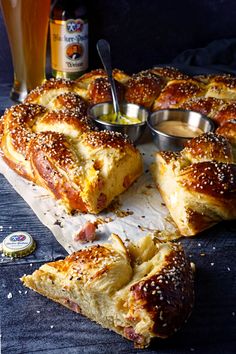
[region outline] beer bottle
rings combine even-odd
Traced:
[[[87,11],[85,3],[83,0],[57,0],[52,4],[50,22],[51,57],[52,76],[56,77],[72,79],[76,79],[86,71],[88,67],[88,26]]]

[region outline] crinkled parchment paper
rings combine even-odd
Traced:
[[[153,152],[157,151],[153,143],[147,143],[137,146],[143,155],[144,163],[144,174],[125,192],[117,198],[107,210],[97,215],[87,214],[67,215],[59,204],[49,195],[47,190],[37,186],[19,176],[7,166],[5,162],[0,157],[0,171],[14,188],[24,199],[33,210],[42,223],[48,227],[61,245],[70,253],[84,246],[79,243],[74,241],[74,235],[79,231],[86,221],[97,221],[98,225],[96,242],[101,243],[108,240],[111,233],[116,233],[124,239],[136,240],[148,233],[153,233],[157,235],[158,231],[167,230],[168,234],[174,232],[175,228],[172,223],[167,210],[153,181],[149,170],[150,165],[153,161]]]

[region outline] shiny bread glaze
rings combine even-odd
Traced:
[[[56,93],[61,91],[58,90],[63,90],[63,92],[68,92],[73,91],[73,90],[75,83],[74,81],[65,79],[58,79],[52,78],[48,80],[47,80],[40,86],[39,86],[30,92],[27,96],[25,100],[26,103],[38,103],[40,104],[42,102],[36,102],[40,100],[41,96],[51,91],[57,90],[56,91]]]
[[[205,161],[201,162],[195,163],[188,167],[182,170],[179,176],[178,180],[184,188],[189,190],[193,190],[202,194],[206,194],[210,198],[211,195],[219,200],[223,199],[225,205],[229,209],[232,205],[236,205],[236,164],[230,164],[213,161]]]
[[[177,108],[186,101],[194,97],[203,96],[205,91],[205,86],[196,80],[192,79],[188,79],[186,80],[170,80],[163,89],[160,95],[156,98],[153,106],[153,110],[155,111],[160,109]]]
[[[110,84],[107,77],[99,77],[92,81],[88,86],[88,99],[91,104],[93,104],[105,102],[112,101],[112,97]],[[119,101],[122,101],[124,96],[124,89],[123,84],[120,83],[115,80],[114,80]]]
[[[225,102],[225,104],[214,114],[213,119],[218,125],[221,125],[228,120],[230,120],[236,118],[236,101],[231,101],[229,102]]]
[[[86,101],[81,97],[77,94],[73,92],[67,92],[57,95],[51,104],[55,111],[68,109],[66,110],[74,110],[83,114],[85,116],[88,108],[88,105]]]
[[[127,83],[125,95],[125,100],[132,103],[138,104],[147,108],[151,108],[156,97],[160,94],[161,90],[164,86],[165,82],[160,76],[156,75],[148,70],[147,71],[143,71],[137,74],[134,74],[131,78]]]
[[[153,72],[152,73],[161,77],[167,82],[171,80],[186,80],[190,78],[190,76],[183,73],[179,70],[173,67],[155,67],[149,71]]]
[[[225,104],[225,101],[211,97],[192,97],[194,98],[189,99],[179,106],[180,109],[184,109],[198,112],[202,114],[212,118],[218,110],[219,108]]]
[[[222,135],[228,139],[234,148],[235,145],[236,147],[236,119],[232,119],[226,121],[216,129],[216,134]]]
[[[35,173],[29,164],[31,160],[28,154],[29,142],[38,134],[49,131],[64,135],[70,142],[77,153],[86,155],[85,160],[89,158],[95,161],[93,166],[103,165],[98,173],[104,168],[100,154],[101,149],[105,149],[107,162],[109,158],[108,149],[113,149],[114,159],[118,150],[121,158],[125,146],[127,157],[137,153],[130,143],[111,133],[96,133],[93,126],[89,121],[86,114],[89,104],[94,102],[98,103],[111,99],[110,91],[105,70],[97,69],[85,74],[76,81],[72,81],[61,79],[50,79],[41,86],[31,92],[26,99],[24,104],[16,106],[5,113],[0,122],[0,133],[4,158],[7,163],[21,175],[33,181]],[[210,75],[193,78],[176,69],[169,67],[160,68],[156,67],[130,76],[117,69],[113,70],[113,76],[122,92],[120,99],[124,96],[127,101],[136,103],[146,106],[152,111],[163,108],[181,108],[195,110],[207,115],[218,124],[223,124],[234,117],[235,103],[232,99],[235,86],[235,77],[227,75]],[[192,157],[190,158],[190,147],[185,149],[185,158],[195,159],[195,163],[202,152],[207,160],[208,145],[212,150],[212,142],[207,141],[205,145],[201,142],[195,152],[192,146]],[[131,177],[128,171],[124,172],[121,185],[128,186],[141,172],[141,165],[139,156],[139,167],[134,167],[136,177]],[[218,129],[216,133],[230,137],[231,144],[235,144],[234,124],[230,124],[231,130]],[[221,91],[227,92],[224,97],[211,94],[214,85],[218,85]],[[220,162],[227,162],[231,160],[226,150],[222,150]],[[100,191],[99,204],[103,205],[105,200],[110,200],[106,193]],[[89,187],[90,193],[93,189],[92,185],[99,185],[97,180]],[[209,154],[210,158],[217,158],[216,152]],[[90,172],[94,179],[94,172],[89,168]]]
[[[179,244],[174,244],[172,250],[165,259],[165,266],[157,273],[132,285],[130,290],[132,291],[133,296],[150,315],[154,323],[153,327],[153,331],[158,337],[165,338],[175,333],[181,326],[183,320],[187,318],[191,312],[193,307],[193,290],[191,285],[193,281],[189,263],[186,259],[184,253]],[[180,311],[176,311],[177,307]]]
[[[226,138],[220,135],[213,133],[207,133],[199,136],[188,141],[185,148],[181,151],[177,153],[163,151],[157,152],[155,162],[153,168],[153,173],[156,184],[169,211],[181,234],[185,236],[193,236],[202,231],[223,220],[231,220],[236,218],[236,165],[234,163],[232,146]]]
[[[138,150],[124,137],[120,134],[112,132],[98,132],[88,117],[86,112],[88,105],[76,92],[68,92],[67,81],[59,80],[57,93],[56,80],[52,80],[37,92],[43,94],[36,97],[36,101],[42,102],[45,106],[34,103],[25,103],[14,106],[7,110],[1,120],[1,147],[5,162],[20,175],[47,189],[51,194],[63,204],[65,209],[70,213],[78,211],[96,213],[107,207],[114,197],[126,190],[142,172],[142,158]]]
[[[207,161],[212,160],[220,162],[232,163],[233,161],[232,150],[231,146],[229,142],[225,137],[210,132],[201,135],[193,139],[187,141],[185,148],[182,150],[181,154],[192,162],[201,161]]]
[[[207,84],[207,89],[206,96],[209,97],[213,97],[221,99],[232,100],[236,100],[236,79],[234,76],[225,74],[226,75],[216,75],[210,78],[208,83]]]

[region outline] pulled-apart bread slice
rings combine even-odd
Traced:
[[[165,151],[157,152],[155,162],[153,166],[153,173],[155,181],[162,197],[173,219],[183,236],[192,236],[202,231],[223,220],[236,219],[236,164],[233,163],[232,149],[228,141],[222,136],[211,133],[207,133],[188,141],[187,145],[181,152],[177,153]]]
[[[192,310],[194,298],[193,279],[192,271],[189,263],[180,244],[170,243],[162,243],[147,236],[142,239],[136,244],[130,243],[125,247],[119,236],[112,234],[112,243],[93,246],[76,252],[62,260],[43,265],[31,275],[21,277],[24,285],[53,300],[60,303],[74,311],[82,314],[97,322],[106,328],[111,329],[134,342],[137,347],[147,347],[153,337],[165,338],[177,331],[189,316]]]

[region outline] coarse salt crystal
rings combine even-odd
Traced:
[[[13,296],[11,292],[9,292],[7,296],[8,299],[11,299]]]

